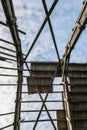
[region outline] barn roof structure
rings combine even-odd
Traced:
[[[0,49],[4,49],[0,53],[0,64],[1,62],[0,71],[0,76],[1,77],[0,87],[3,87],[5,90],[5,85],[8,89],[11,89],[11,86],[14,87],[14,91],[16,91],[16,96],[12,95],[15,97],[15,102],[14,111],[6,112],[5,113],[1,112],[0,118],[8,116],[7,120],[9,124],[4,125],[0,124],[0,130],[8,129],[13,130],[34,130],[38,129],[38,124],[44,125],[47,130],[50,128],[47,126],[51,126],[51,130],[87,130],[87,63],[71,63],[70,60],[71,53],[83,31],[85,30],[87,21],[87,0],[83,1],[83,6],[77,19],[69,40],[66,45],[66,47],[62,59],[60,56],[59,51],[56,40],[50,17],[53,11],[58,3],[58,0],[54,0],[52,5],[48,11],[48,9],[45,0],[42,0],[43,7],[45,12],[46,16],[38,32],[26,54],[23,53],[23,50],[20,37],[20,34],[25,35],[27,34],[18,28],[14,5],[12,0],[0,0],[6,20],[6,22],[0,21],[0,25],[2,25],[9,29],[13,42],[0,38],[0,42],[2,42]],[[57,58],[57,61],[29,61],[27,60],[36,43],[42,32],[46,24],[48,23],[54,46]],[[10,98],[10,94],[8,92],[8,98]],[[12,115],[14,119],[8,117]],[[47,123],[45,126],[45,122]],[[26,124],[28,124],[27,126],[26,128]]]

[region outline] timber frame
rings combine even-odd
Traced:
[[[45,108],[44,112],[45,111],[47,112],[49,119],[47,119],[48,122],[48,120],[52,123],[53,129],[57,130],[54,121],[59,121],[52,118],[45,104],[46,100],[48,96],[48,92],[46,95],[45,99],[43,99],[41,94],[37,89],[37,93],[38,93],[42,103],[43,103],[41,108],[40,111],[38,110],[35,111],[40,113],[38,115],[38,116],[37,120],[33,121],[28,121],[21,119],[21,112],[28,112],[27,110],[25,111],[21,111],[22,95],[24,93],[28,93],[26,92],[22,92],[22,87],[23,85],[25,86],[27,84],[23,84],[23,77],[27,77],[23,75],[24,71],[26,71],[30,74],[32,70],[29,67],[29,63],[31,63],[27,61],[27,59],[35,44],[41,33],[47,22],[48,22],[54,45],[58,60],[56,63],[58,64],[53,72],[52,81],[50,82],[54,82],[53,81],[56,76],[58,72],[60,76],[61,78],[62,76],[62,83],[56,85],[62,85],[63,87],[63,93],[62,91],[64,98],[63,96],[64,101],[60,101],[58,102],[63,102],[64,108],[66,112],[66,118],[68,129],[69,130],[74,130],[73,126],[73,122],[71,116],[72,111],[71,110],[69,100],[69,92],[68,87],[69,83],[67,79],[68,79],[66,72],[68,72],[69,61],[70,59],[70,55],[83,31],[85,29],[87,21],[87,0],[84,1],[83,3],[83,7],[78,18],[72,31],[71,37],[70,38],[66,46],[66,48],[63,56],[61,60],[57,46],[57,43],[55,37],[52,25],[50,18],[50,16],[58,3],[58,0],[55,0],[52,5],[48,12],[47,6],[45,0],[42,0],[43,5],[46,16],[38,32],[29,49],[26,55],[23,54],[21,44],[21,40],[19,36],[19,33],[21,33],[24,35],[26,35],[26,33],[18,28],[16,14],[15,16],[15,12],[12,0],[1,0],[2,5],[6,19],[6,23],[0,21],[0,24],[9,28],[13,41],[13,43],[4,39],[0,39],[0,41],[14,46],[15,47],[15,51],[14,51],[3,46],[1,47],[0,48],[3,48],[4,50],[8,50],[15,53],[16,54],[15,58],[13,55],[3,52],[2,54],[4,54],[10,57],[11,58],[9,58],[5,56],[0,56],[0,61],[5,62],[16,62],[17,64],[17,68],[0,67],[1,69],[5,69],[9,70],[9,69],[18,71],[17,72],[17,75],[9,75],[0,74],[0,76],[11,76],[15,77],[16,76],[18,79],[17,83],[12,85],[17,86],[17,90],[15,104],[15,112],[13,112],[1,114],[1,116],[7,115],[14,114],[14,121],[12,124],[5,126],[1,128],[0,129],[1,130],[8,128],[12,126],[13,126],[13,130],[20,130],[20,124],[22,123],[31,122],[35,122],[35,124],[33,128],[33,130],[35,130],[36,127],[39,121],[40,114],[44,106]],[[25,64],[26,68],[25,70],[24,66]],[[11,84],[5,84],[10,86]],[[31,79],[34,80],[34,78]],[[41,120],[40,120],[41,122],[43,121]],[[58,92],[53,92],[56,93]]]

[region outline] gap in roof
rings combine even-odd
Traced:
[[[82,8],[82,4],[83,0],[75,1],[77,0],[66,0],[68,1],[62,0],[62,1],[60,0],[59,1],[51,16],[52,26],[53,24],[53,28],[55,35],[55,39],[56,37],[57,44],[61,58],[62,58],[62,57],[64,53],[66,44],[67,44],[69,39],[72,32],[72,28],[73,28],[78,17]]]
[[[79,16],[81,8],[82,8],[82,4],[83,0],[75,1],[77,0],[67,0],[67,2],[64,0],[60,1],[60,0],[59,1],[56,6],[50,18],[51,18],[52,24],[56,39],[59,52],[61,57],[62,57],[63,53],[64,55],[65,47],[66,45],[72,32],[72,28],[73,28],[78,16]],[[41,0],[38,0],[38,2],[37,4],[37,0],[33,0],[30,2],[27,0],[25,1],[27,2],[19,1],[19,4],[14,0],[15,9],[18,20],[18,24],[20,28],[27,32],[27,34],[23,40],[22,39],[22,44],[23,52],[25,52],[26,53],[31,45],[42,23],[44,18],[45,18],[45,13],[42,2]],[[54,1],[52,0],[47,0],[46,2],[48,9],[49,10],[52,5]],[[41,57],[40,56],[39,53],[37,58]],[[68,26],[67,24],[68,22]],[[27,3],[29,4],[26,4]],[[43,59],[43,56],[42,57]]]
[[[55,0],[45,0],[48,10],[50,9],[54,1]]]
[[[38,0],[38,3],[37,0],[31,0],[33,1],[25,0],[25,3],[23,0],[21,1],[16,2],[15,0],[14,1],[15,8],[15,12],[17,19],[17,21],[19,28],[27,33],[26,36],[22,37],[24,36],[21,36],[22,40],[22,44],[23,52],[26,53],[31,45],[37,34],[42,24],[45,17],[45,14],[41,0]]]
[[[33,48],[29,56],[28,57],[29,60],[40,61],[58,61],[57,55],[55,49],[54,45],[50,31],[48,23],[47,23],[44,28],[41,34]]]

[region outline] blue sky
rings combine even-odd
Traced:
[[[67,43],[72,32],[72,28],[74,27],[75,21],[76,21],[82,7],[82,4],[83,0],[76,1],[74,0],[67,0],[65,3],[65,0],[59,0],[58,4],[57,4],[55,9],[50,17],[52,22],[54,33],[56,38],[57,44],[61,58],[64,52],[65,48],[65,47]],[[38,31],[45,17],[45,15],[43,7],[41,0],[38,0],[38,4],[37,5],[37,0],[33,0],[32,2],[29,3],[29,1],[25,0],[27,1],[25,3],[21,1],[22,2],[16,3],[18,2],[14,1],[16,12],[18,19],[18,23],[19,27],[23,29],[27,34],[24,38],[22,43],[23,47],[23,50],[26,52],[30,46]],[[56,54],[54,48],[51,35],[49,29],[48,22],[42,32],[42,33],[38,39],[33,50],[32,51],[29,58],[31,60],[52,60],[54,61],[57,60]],[[53,0],[47,0],[48,9],[51,7]],[[74,52],[78,52],[76,51],[75,50],[72,54],[72,61],[74,61],[74,56],[75,58],[77,54]],[[79,45],[78,43],[79,48],[80,48],[82,44],[82,40],[79,40]],[[79,58],[77,62],[79,61],[80,60]],[[81,54],[80,52],[80,56],[81,58]],[[48,57],[46,56],[47,54],[48,56]],[[27,2],[28,4],[26,5]],[[53,55],[54,57],[51,56]],[[19,9],[21,8],[21,10]],[[83,51],[82,49],[81,51]],[[21,4],[21,7],[20,6]],[[85,57],[84,58],[85,60]]]
[[[15,12],[17,19],[18,27],[22,30],[23,30],[27,33],[25,37],[21,34],[20,33],[20,37],[22,41],[22,48],[25,55],[31,45],[45,17],[45,14],[41,0],[13,0],[14,4]],[[73,28],[82,7],[83,0],[59,0],[59,1],[50,18],[52,23],[53,28],[60,56],[61,57],[63,56],[65,48],[66,45],[72,32],[72,28]],[[28,58],[28,61],[35,61],[57,61],[57,57],[55,51],[54,45],[52,39],[49,28],[48,23],[47,23],[41,34],[36,43],[33,49]],[[0,86],[0,105],[1,103],[0,109],[0,113],[12,111],[14,110],[14,103],[11,103],[15,100],[15,96],[16,88],[13,87],[9,88],[10,87],[3,88],[3,86]],[[73,62],[86,62],[87,51],[86,50],[87,45],[86,40],[85,38],[87,33],[87,29],[85,29],[78,41],[71,55],[71,57],[70,61]],[[3,38],[9,41],[12,41],[8,28],[1,25],[0,26],[0,38]],[[0,126],[3,126],[11,122],[13,117],[10,117],[8,121],[8,117],[4,118],[2,118],[4,117],[0,118]],[[5,18],[2,7],[1,6],[1,1],[0,3],[0,20],[4,22],[6,21]],[[51,126],[45,125],[41,124],[36,128],[39,130],[45,130],[49,128],[51,130]],[[8,78],[4,81],[3,82],[3,77],[0,77],[0,83],[4,83],[7,82],[11,83],[15,80],[15,83],[17,79],[10,79]],[[0,60],[0,66],[9,66],[13,67],[17,65],[6,63],[2,63]],[[48,9],[49,10],[54,0],[46,0],[47,5]],[[5,71],[0,70],[0,73],[9,73],[8,71],[4,70]],[[1,41],[1,46],[7,46],[7,44],[5,44],[2,42]],[[15,74],[16,74],[16,72],[10,71],[10,73]],[[10,48],[14,49],[15,48],[9,45],[9,49]],[[35,98],[36,97],[31,97],[31,99]],[[28,126],[26,124],[26,130]],[[25,107],[28,108],[28,106]],[[37,105],[36,108],[38,107]]]
[[[67,43],[72,32],[72,28],[73,28],[82,7],[82,4],[83,0],[75,1],[77,0],[66,0],[68,1],[63,0],[59,0],[58,4],[57,4],[55,9],[52,14],[50,18],[51,18],[53,28],[56,39],[56,40],[60,55],[62,58],[63,52],[64,54],[65,47]],[[27,34],[26,36],[20,35],[20,36],[22,40],[22,45],[24,53],[26,53],[27,52],[35,37],[42,23],[44,18],[45,18],[45,14],[41,0],[38,0],[38,2],[37,4],[37,0],[31,0],[33,1],[27,0],[25,0],[25,2],[22,0],[18,0],[20,1],[13,0],[15,9],[15,11],[17,18],[17,22],[20,29],[24,30]],[[43,61],[44,60],[51,60],[56,61],[57,59],[52,39],[49,28],[48,23],[47,23],[41,34],[36,43],[34,48],[31,53],[29,57],[29,60],[38,60],[38,59]],[[84,33],[78,42],[78,45],[77,45],[75,50],[78,50],[76,49],[81,48],[81,52],[84,52],[83,51],[83,50],[86,46],[86,41],[84,40],[84,36],[86,31],[85,29]],[[81,58],[82,56],[81,53],[79,54],[80,51],[76,52],[78,51],[74,51],[74,53],[72,53],[72,57],[71,58],[73,62],[75,56],[75,62],[77,59],[80,63],[80,59],[77,58],[79,57],[75,55],[79,55]],[[53,0],[48,0],[46,2],[49,10],[50,6],[51,7]],[[3,16],[3,12],[1,15],[1,20],[3,19],[5,22],[5,18]],[[86,58],[84,54],[84,58],[82,58],[83,62],[84,62]],[[8,39],[8,35],[6,34],[4,35],[7,35],[6,39]],[[1,29],[1,31],[5,30],[6,31],[5,29]],[[83,41],[84,43],[83,47],[82,48]],[[3,34],[2,32],[2,36],[3,38]],[[86,53],[86,51],[84,50],[85,52],[83,53]],[[48,56],[48,57],[46,56],[47,54]],[[53,55],[54,57],[51,56]]]

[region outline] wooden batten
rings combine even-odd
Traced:
[[[57,121],[58,129],[59,130],[67,130],[67,124],[66,119],[65,110],[57,110],[57,115],[58,123]]]
[[[27,77],[28,89],[29,94],[32,94],[40,92],[41,93],[52,93],[53,91],[53,89],[51,81],[52,81],[51,77]]]

